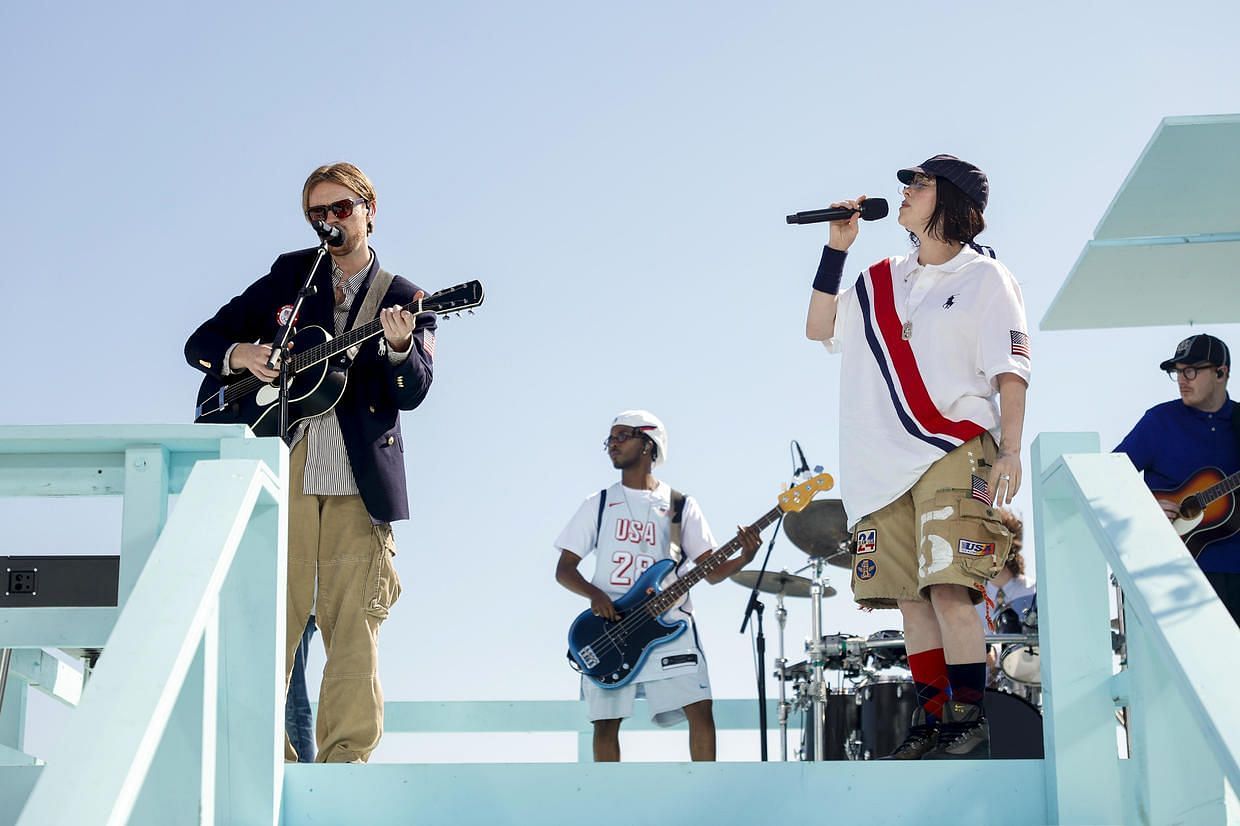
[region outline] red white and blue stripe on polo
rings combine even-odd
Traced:
[[[945,454],[984,432],[985,428],[973,421],[955,421],[943,416],[931,399],[910,342],[903,338],[901,321],[895,304],[889,259],[884,259],[862,274],[856,284],[856,296],[860,306],[865,338],[887,387],[895,413],[906,431],[913,437],[940,448]]]

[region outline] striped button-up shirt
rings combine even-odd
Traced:
[[[302,493],[309,495],[355,495],[359,493],[349,460],[336,414],[333,410],[304,422],[295,434],[290,449],[304,437],[307,441],[307,453]],[[333,286],[343,281],[344,300],[334,308],[334,335],[339,336],[346,332],[347,319],[361,285],[375,267],[375,258],[372,251],[369,264],[350,278],[333,263]],[[406,359],[412,351],[411,347],[405,353],[396,353],[386,347],[388,360],[397,365]]]

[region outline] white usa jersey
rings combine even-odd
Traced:
[[[555,542],[556,549],[567,550],[582,558],[595,554],[595,567],[591,582],[614,599],[626,593],[646,570],[658,561],[670,559],[671,487],[660,481],[654,491],[628,489],[618,483],[607,489],[600,529],[599,524],[600,493],[593,494],[583,503]],[[673,640],[653,648],[635,681],[640,682],[673,676],[684,670],[685,660],[677,659],[677,654],[702,656],[691,614],[691,601],[687,596],[663,616],[666,621],[687,620],[690,626]],[[715,548],[715,540],[696,500],[686,495],[681,520],[681,544],[686,566]],[[673,661],[665,668],[663,660],[670,657]]]

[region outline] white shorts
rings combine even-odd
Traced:
[[[695,670],[672,677],[633,683],[614,689],[603,689],[584,677],[581,681],[581,696],[587,703],[591,722],[606,719],[624,719],[632,716],[635,698],[644,697],[648,702],[652,722],[659,726],[668,727],[676,725],[685,719],[683,707],[699,701],[711,699],[709,676],[703,657]]]

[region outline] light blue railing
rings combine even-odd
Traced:
[[[1042,648],[1046,797],[1052,822],[1069,824],[1226,823],[1226,787],[1240,789],[1240,703],[1236,703],[1236,686],[1240,684],[1240,632],[1125,455],[1100,454],[1096,434],[1046,434],[1038,436],[1033,449],[1040,639]],[[1108,566],[1124,592],[1127,640],[1127,667],[1115,675],[1108,608]],[[1116,708],[1127,707],[1130,757],[1122,760],[1117,745]]]
[[[42,662],[42,648],[105,648],[61,742],[43,766],[9,766],[0,771],[6,801],[26,800],[16,821],[21,826],[189,822],[269,825],[278,822],[282,771],[284,609],[287,451],[278,439],[255,439],[243,426],[0,427],[0,494],[12,496],[124,495],[120,564],[119,608],[9,607],[0,609],[0,649],[23,650],[23,665],[6,691],[4,715],[23,713],[33,663]],[[9,763],[25,763],[20,725],[7,727]],[[169,495],[180,494],[170,514]]]
[[[774,764],[763,766],[283,766],[281,761],[284,520],[287,453],[278,441],[251,438],[243,427],[0,428],[0,495],[123,495],[120,608],[0,608],[0,648],[16,651],[0,723],[0,800],[27,801],[19,818],[0,811],[0,823],[301,823],[355,810],[359,797],[373,802],[369,823],[404,823],[411,813],[473,823],[522,812],[547,823],[576,822],[582,809],[605,799],[618,808],[632,784],[661,792],[669,806],[691,789],[705,816],[798,818],[822,811],[824,794],[838,817],[866,817],[896,783],[913,806],[883,810],[886,822],[935,822],[956,819],[1018,823],[1223,823],[1225,784],[1240,785],[1240,707],[1233,700],[1240,635],[1125,458],[1099,454],[1096,436],[1045,433],[1035,443],[1033,456],[1047,759],[1005,763],[1001,776],[1037,788],[1015,815],[985,795],[936,810],[934,790],[976,782],[976,765]],[[589,755],[589,731],[577,702],[389,703],[389,732],[576,732],[579,761]],[[102,648],[106,649],[59,748],[44,766],[31,766],[13,717],[33,682],[70,704],[76,700],[73,673],[42,652],[52,648]],[[1108,612],[1108,566],[1126,592],[1128,668],[1114,675]],[[753,701],[719,701],[720,729],[753,726]],[[1127,707],[1132,758],[1119,757],[1114,711]],[[168,496],[181,494],[170,514]]]

